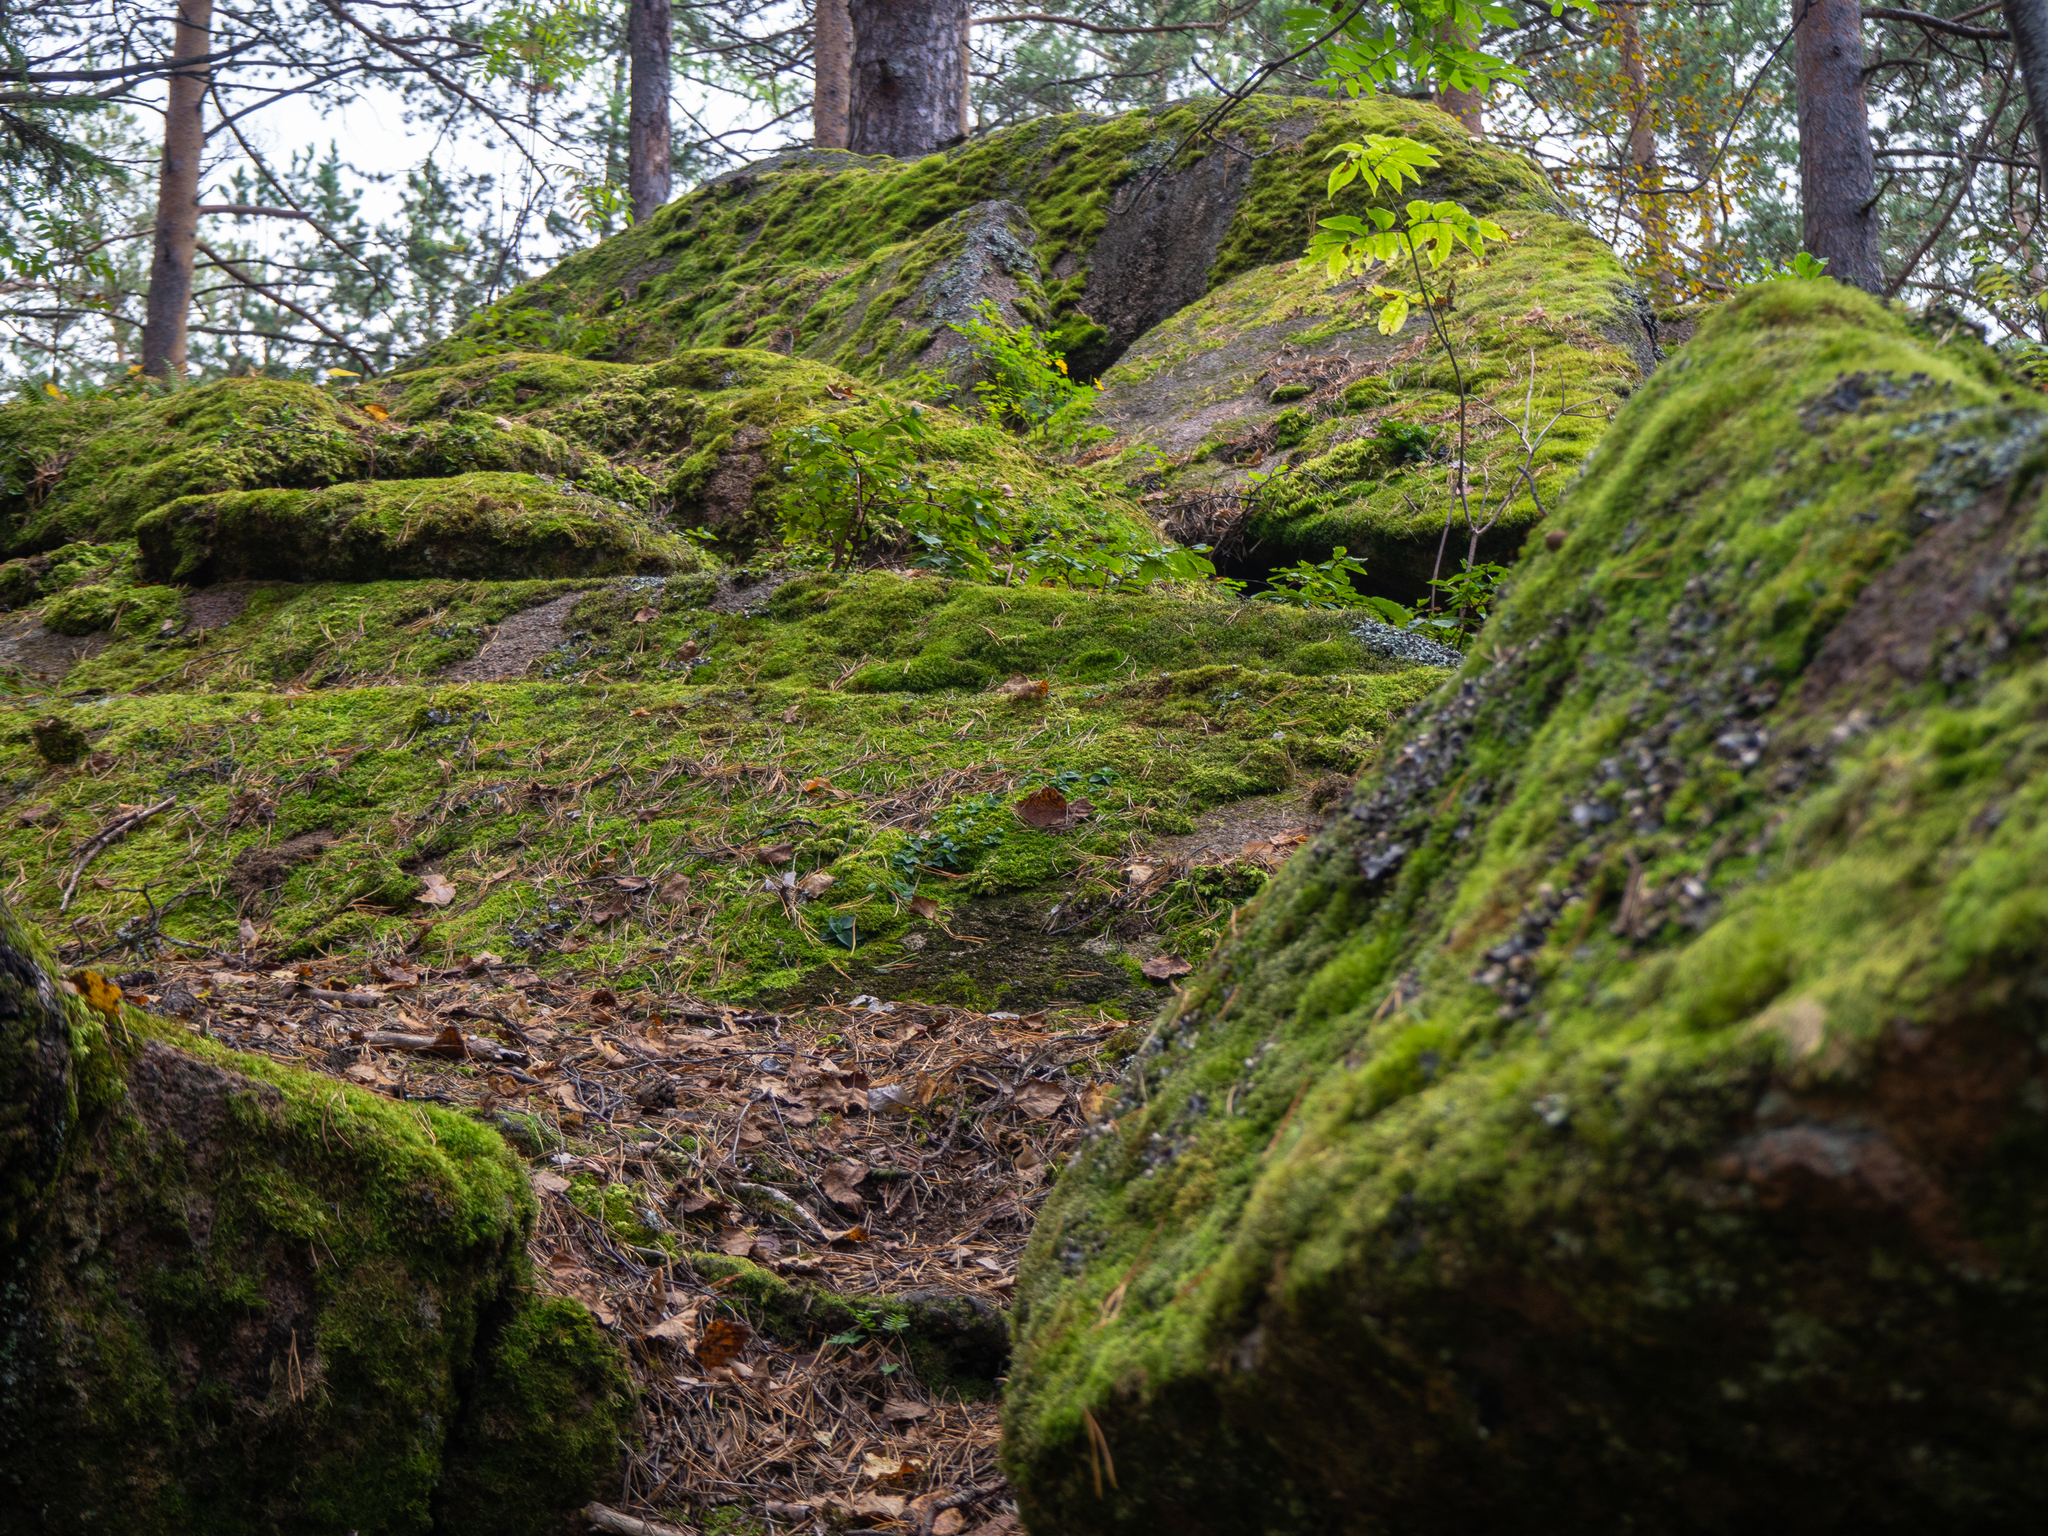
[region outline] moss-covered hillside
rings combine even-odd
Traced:
[[[459,359],[494,350],[547,350],[620,361],[659,358],[679,347],[754,346],[810,357],[871,380],[913,371],[959,296],[970,209],[1007,203],[1022,209],[1034,240],[1004,263],[1021,292],[1000,294],[1025,320],[1057,334],[1079,372],[1094,373],[1155,323],[1242,271],[1299,256],[1319,218],[1326,151],[1368,133],[1407,133],[1442,151],[1445,162],[1416,195],[1462,202],[1477,210],[1556,207],[1555,195],[1535,168],[1516,156],[1471,142],[1454,121],[1424,104],[1369,99],[1355,102],[1259,95],[1237,109],[1222,142],[1192,134],[1215,103],[1203,98],[1105,120],[1078,115],[1035,120],[911,163],[818,151],[795,152],[723,177],[480,312],[429,357]]]
[[[1462,673],[1407,722],[1340,818],[1250,907],[1140,1051],[1114,1121],[1063,1180],[1037,1229],[1019,1290],[1021,1356],[1007,1408],[1007,1463],[1034,1529],[1086,1532],[1871,1529],[2025,1530],[2043,1517],[2048,1111],[2042,1060],[2041,748],[2044,415],[1968,344],[1940,345],[1862,295],[1825,281],[1763,285],[1718,312],[1624,410],[1559,514],[1562,547],[1531,554]]]

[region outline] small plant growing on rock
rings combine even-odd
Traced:
[[[968,340],[988,376],[973,385],[990,422],[1033,440],[1066,450],[1111,435],[1107,428],[1086,424],[1099,382],[1092,388],[1072,382],[1064,355],[1052,349],[1043,336],[1028,326],[1013,330],[1003,324],[992,302],[984,299],[970,319],[955,323],[951,328]]]

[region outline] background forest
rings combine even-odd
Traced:
[[[631,221],[634,17],[650,0],[289,0],[289,4],[213,6],[199,182],[202,220],[191,292],[190,375],[386,370],[565,253]],[[1664,306],[1717,296],[1782,266],[1801,246],[1792,10],[1781,0],[1551,6],[1516,2],[1473,10],[1476,46],[1508,66],[1483,103],[1483,136],[1533,155],[1580,216],[1617,247]],[[0,39],[8,88],[0,90],[0,367],[16,379],[71,390],[119,377],[140,362],[167,85],[181,63],[166,10],[135,0],[3,0]],[[2043,339],[2040,174],[2017,62],[1997,6],[1938,0],[1928,11],[1863,8],[1863,74],[1874,150],[1884,295],[1957,308],[2026,354]],[[1246,86],[1320,93],[1351,39],[1424,25],[1428,5],[1297,10],[1282,0],[1098,0],[1057,13],[994,10],[971,18],[970,133],[1053,112],[1108,112]],[[675,196],[722,168],[813,140],[814,0],[658,0],[670,28],[663,193]],[[402,120],[422,153],[405,171],[359,169],[364,124]],[[1429,95],[1411,59],[1384,72],[1383,89]],[[1350,29],[1327,39],[1333,13]]]

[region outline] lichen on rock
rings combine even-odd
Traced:
[[[1113,1121],[1064,1178],[1037,1227],[1019,1286],[1019,1352],[1006,1411],[1006,1464],[1032,1527],[1070,1532],[1566,1529],[2027,1529],[2043,1516],[2042,1158],[2048,1139],[2041,1026],[2043,907],[2030,885],[2040,857],[2044,416],[1969,338],[1941,341],[1855,291],[1824,281],[1763,284],[1727,305],[1627,404],[1556,516],[1562,547],[1532,551],[1462,672],[1413,715],[1334,824],[1255,901],[1138,1051]]]

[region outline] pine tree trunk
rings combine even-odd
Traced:
[[[966,0],[848,0],[853,37],[848,147],[858,153],[911,157],[924,155],[960,138],[965,88],[962,40],[970,16]]]
[[[1636,4],[1619,6],[1618,29],[1622,69],[1629,88],[1630,121],[1627,152],[1632,190],[1640,206],[1648,263],[1659,292],[1668,287],[1671,268],[1669,218],[1660,193],[1661,172],[1657,166],[1657,140],[1654,109]]]
[[[1884,290],[1874,205],[1874,162],[1862,81],[1861,9],[1858,0],[1792,0],[1795,20],[1795,67],[1804,250],[1828,262],[1828,275],[1876,294]]]
[[[1433,102],[1438,108],[1457,119],[1473,139],[1484,139],[1484,90],[1462,90],[1446,88],[1439,83],[1434,93]],[[1471,46],[1473,40],[1469,32],[1445,22],[1439,29],[1438,36],[1445,41]]]
[[[669,200],[671,185],[671,134],[670,101],[672,39],[671,0],[629,0],[628,41],[630,68],[628,119],[628,196],[634,222],[641,222]]]
[[[847,0],[815,0],[813,144],[820,148],[846,148],[848,144],[849,110],[852,58],[852,33]]]
[[[2005,0],[2003,11],[2024,81],[2037,158],[2048,176],[2048,0]]]
[[[199,180],[205,143],[203,105],[209,71],[196,66],[171,77],[168,86],[158,203],[143,333],[141,367],[145,376],[164,377],[183,373],[187,360],[188,325],[197,237]],[[194,58],[209,55],[213,0],[178,0],[172,58]]]

